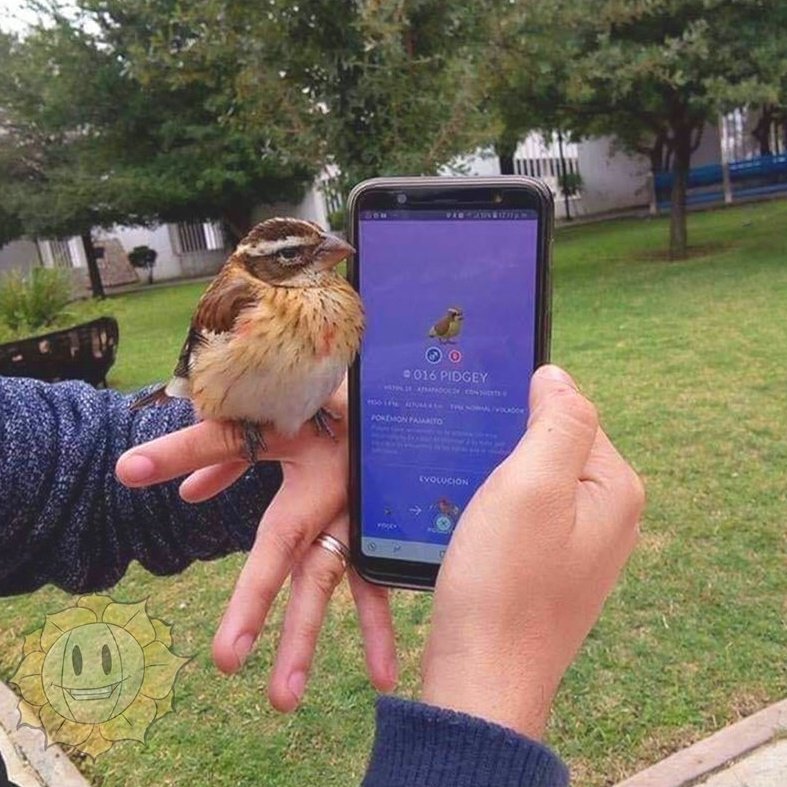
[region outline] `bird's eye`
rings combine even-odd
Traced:
[[[294,259],[298,255],[299,251],[296,247],[291,247],[289,248],[284,248],[279,251],[279,256],[285,259]]]

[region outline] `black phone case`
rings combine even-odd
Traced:
[[[417,191],[485,189],[509,189],[514,188],[526,190],[536,198],[539,214],[536,314],[536,353],[534,369],[549,361],[551,333],[551,296],[552,292],[551,263],[553,239],[554,207],[552,191],[541,181],[524,176],[473,177],[398,177],[369,179],[355,186],[348,197],[347,212],[347,234],[349,242],[356,246],[359,202],[362,196],[378,192],[387,194],[396,190],[405,190],[410,194]],[[419,590],[432,590],[440,567],[436,564],[370,558],[361,551],[360,490],[360,356],[349,370],[349,383],[350,521],[350,545],[353,567],[360,576],[372,583],[385,586]],[[359,267],[358,254],[348,260],[348,280],[359,291]]]

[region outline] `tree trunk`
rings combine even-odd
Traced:
[[[103,299],[105,294],[99,268],[94,245],[92,239],[92,235],[89,230],[81,235],[84,248],[92,293],[94,298]]]
[[[152,285],[154,281],[153,270],[153,266],[149,264],[148,269],[148,285]]]
[[[252,225],[250,210],[246,207],[239,207],[235,206],[224,211],[223,220],[224,229],[231,235],[227,239],[227,245],[233,250],[237,245],[250,230]]]
[[[761,114],[757,124],[752,131],[752,134],[758,142],[761,156],[772,155],[770,140],[770,134],[772,125],[775,119],[772,105],[764,104],[761,109]]]
[[[671,198],[669,255],[671,260],[684,259],[687,255],[687,222],[686,197],[691,156],[692,138],[692,130],[690,126],[682,126],[674,130],[673,143],[672,170],[673,180]]]
[[[511,175],[515,174],[514,153],[513,149],[502,151],[498,149],[498,156],[501,175]]]
[[[568,221],[572,220],[570,209],[570,203],[568,189],[568,171],[566,161],[564,155],[562,130],[558,130],[557,135],[559,151],[560,167],[561,190],[563,194],[565,218]]]

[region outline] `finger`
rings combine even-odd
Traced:
[[[639,476],[617,450],[603,430],[599,429],[582,477],[582,491],[592,496],[596,504],[591,510],[605,512],[605,527],[617,530],[635,530],[645,504],[645,488]]]
[[[394,689],[398,681],[398,666],[396,653],[395,636],[390,606],[389,589],[368,583],[351,568],[348,573],[348,579],[356,607],[364,646],[367,671],[373,684],[379,691],[388,692]]]
[[[223,491],[244,475],[250,468],[246,461],[238,460],[210,466],[193,472],[180,486],[179,491],[181,498],[188,503],[199,503],[209,499]]]
[[[544,366],[537,370],[532,379],[530,391],[530,418],[525,435],[509,459],[518,471],[525,477],[530,473],[537,473],[539,478],[550,478],[559,483],[575,483],[580,477],[587,462],[598,431],[598,417],[594,406],[578,390],[569,375],[556,366]]]
[[[263,516],[254,543],[239,577],[230,602],[214,639],[213,650],[214,661],[223,672],[235,672],[241,667],[261,631],[271,606],[293,566],[316,537],[339,513],[346,504],[346,492],[344,488],[325,487],[318,476],[299,474],[293,469]]]
[[[302,559],[293,569],[291,589],[274,667],[269,681],[268,694],[273,707],[283,712],[290,712],[298,706],[304,693],[329,601],[345,572],[345,567],[339,557],[314,543],[306,551]],[[349,528],[347,515],[341,515],[326,531],[346,544]]]
[[[119,481],[128,487],[137,487],[169,481],[205,467],[245,459],[245,446],[242,429],[234,422],[214,421],[205,421],[132,448],[120,457],[116,466],[116,474]],[[284,438],[269,429],[265,431],[266,450],[259,455],[266,460],[286,460],[317,440],[335,447],[332,442],[318,436],[310,424],[306,424],[297,435],[291,438]]]

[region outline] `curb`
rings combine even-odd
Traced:
[[[740,721],[722,729],[709,737],[670,756],[658,763],[616,785],[616,787],[689,787],[721,770],[726,766],[787,733],[787,699],[784,699]]]
[[[44,732],[25,726],[17,728],[19,714],[17,708],[18,696],[7,686],[0,681],[0,729],[5,731],[24,764],[28,765],[43,784],[53,787],[90,787],[90,784],[70,761],[60,747],[56,745],[46,747]]]

